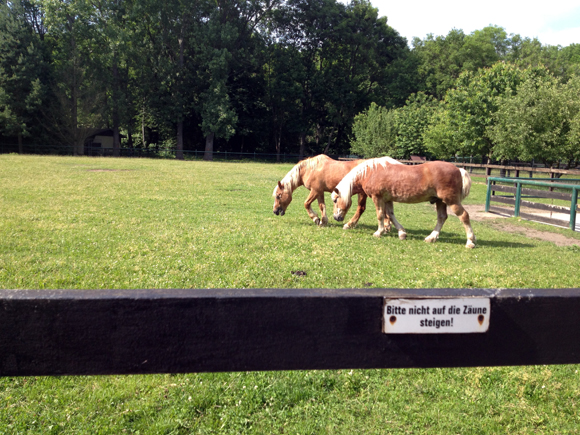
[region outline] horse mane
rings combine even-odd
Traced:
[[[396,164],[401,165],[402,163],[390,157],[385,156],[385,157],[370,159],[361,163],[354,168],[342,179],[336,187],[344,201],[349,201],[352,196],[352,191],[355,183],[361,178],[365,176],[368,170],[372,170],[381,165],[385,169],[387,164]]]
[[[296,164],[285,176],[280,182],[284,187],[284,189],[288,189],[293,192],[298,186],[300,179],[300,173],[303,168],[315,169],[320,163],[322,159],[329,158],[325,155],[322,154],[317,156],[305,159]],[[277,195],[276,194],[277,185],[274,189],[273,197]]]

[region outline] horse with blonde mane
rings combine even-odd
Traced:
[[[274,214],[283,216],[292,199],[292,194],[295,189],[303,185],[310,191],[304,205],[309,216],[315,224],[322,226],[327,225],[328,221],[324,199],[324,192],[332,192],[340,181],[354,168],[365,160],[362,159],[347,161],[337,161],[323,154],[303,160],[296,164],[277,185],[272,193],[275,199],[273,210]],[[365,210],[367,195],[361,191],[358,195],[358,206],[355,214],[348,223],[344,224],[344,229],[352,228],[356,225],[360,217]],[[312,210],[311,204],[317,198],[321,214],[321,218]],[[393,164],[399,164],[396,160],[391,159]]]
[[[466,248],[475,248],[475,238],[468,213],[461,204],[462,200],[468,196],[471,185],[471,178],[467,172],[448,162],[437,161],[427,162],[416,166],[394,165],[384,158],[369,159],[356,166],[338,183],[331,196],[334,203],[334,218],[341,222],[351,205],[351,195],[363,193],[371,197],[376,207],[378,223],[378,229],[373,235],[379,237],[386,232],[384,224],[386,215],[398,231],[400,240],[406,239],[406,232],[394,216],[393,202],[410,203],[430,202],[436,204],[437,216],[437,225],[429,236],[425,238],[425,242],[435,242],[447,217],[447,205],[455,213],[463,224],[467,235]]]

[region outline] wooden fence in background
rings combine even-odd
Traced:
[[[571,175],[580,177],[580,170],[576,169],[561,169],[557,168],[533,167],[517,165],[478,164],[462,162],[451,162],[456,165],[469,171],[472,177],[482,177],[486,178],[495,174],[502,177],[508,177],[513,176],[517,178],[521,175],[527,178],[531,178],[535,177],[548,175],[549,178],[557,178],[563,175]],[[407,164],[420,164],[426,162],[421,160],[400,160],[400,162]]]

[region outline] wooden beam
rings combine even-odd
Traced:
[[[228,289],[176,290],[0,290],[0,376],[11,376],[125,374],[310,369],[435,367],[580,363],[580,289]],[[489,298],[491,309],[489,331],[477,334],[386,334],[381,331],[384,299],[470,297]]]

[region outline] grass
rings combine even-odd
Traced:
[[[0,288],[212,288],[228,288],[463,287],[489,288],[508,287],[576,287],[580,250],[499,231],[489,222],[473,222],[478,248],[465,250],[465,233],[457,218],[450,216],[436,244],[422,242],[434,227],[436,217],[432,206],[395,204],[396,216],[408,231],[408,239],[400,242],[394,232],[378,240],[372,236],[377,224],[371,201],[356,230],[345,231],[334,221],[326,229],[313,226],[302,206],[307,190],[299,188],[284,218],[272,214],[272,188],[293,165],[191,162],[138,159],[116,159],[1,155],[0,160]],[[268,433],[576,433],[580,423],[577,409],[580,386],[577,366],[519,367],[416,370],[363,370],[123,376],[0,379],[0,434],[39,433],[139,433],[143,434]],[[484,204],[486,186],[476,180],[467,204]],[[510,219],[511,224],[580,237],[571,231]],[[294,270],[306,271],[306,276],[293,276]]]

